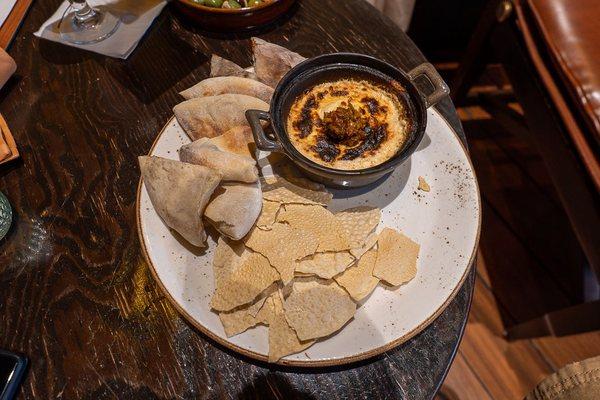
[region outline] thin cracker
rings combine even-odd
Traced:
[[[356,260],[347,250],[342,252],[330,252],[316,253],[296,262],[295,274],[313,274],[325,279],[330,279],[342,272],[352,264]]]
[[[393,286],[397,286],[405,283],[413,279],[416,275],[417,270],[416,265],[420,246],[415,242],[401,233],[389,228],[385,228],[379,235],[377,257],[373,271],[373,275]]]
[[[300,341],[294,330],[289,325],[285,317],[282,299],[281,295],[272,297],[273,305],[273,312],[269,322],[269,347],[268,362],[275,362],[288,355],[297,353],[306,349],[316,342],[314,340]]]
[[[264,306],[269,296],[263,296],[252,304],[245,307],[233,309],[232,311],[219,313],[219,317],[228,338],[241,333],[252,327],[256,326],[257,324],[266,323],[270,313],[269,308]]]
[[[215,251],[213,261],[213,268],[215,283],[215,287],[219,287],[225,279],[233,273],[242,263],[249,254],[244,244],[224,237],[219,237]]]
[[[245,240],[246,246],[264,255],[279,273],[284,284],[286,284],[292,280],[295,268],[295,261],[315,252],[318,245],[318,240],[311,232],[300,229],[285,224],[277,223],[272,225],[270,230],[253,229]]]
[[[327,192],[325,185],[300,176],[289,173],[284,176],[286,180],[293,184],[310,190],[322,192]],[[328,198],[331,197],[329,200],[334,196],[329,192],[326,197]],[[298,171],[290,164],[288,164],[291,170]]]
[[[279,212],[277,220],[286,222],[291,226],[300,229],[311,232],[318,238],[319,244],[317,252],[335,251],[335,252],[349,249],[350,245],[348,237],[342,224],[333,213],[319,205],[286,204],[283,209]]]
[[[276,201],[287,204],[314,204],[327,205],[331,200],[333,195],[327,191],[321,186],[313,186],[318,184],[311,183],[312,188],[300,186],[302,181],[298,179],[293,180],[297,183],[293,183],[281,177],[275,178],[267,178],[262,186],[264,198],[271,201]]]
[[[236,270],[220,282],[213,294],[210,305],[214,309],[218,311],[228,311],[247,303],[251,302],[261,294],[262,292],[279,279],[279,274],[271,265],[266,257],[259,253],[251,252]]]
[[[297,271],[295,271],[294,274],[294,278],[300,278],[316,276],[314,273],[305,273]]]
[[[356,310],[356,305],[347,292],[334,281],[316,280],[310,280],[304,281],[300,280],[293,283],[291,293],[284,303],[285,315],[289,325],[294,329],[300,340],[309,340],[327,336],[339,330],[353,317]]]
[[[335,214],[336,219],[340,222],[344,229],[349,240],[350,248],[357,248],[361,247],[369,235],[375,230],[379,223],[381,218],[381,211],[379,208],[366,206],[360,206],[341,211]]]
[[[372,275],[377,256],[377,252],[375,249],[371,249],[365,253],[355,265],[347,269],[341,274],[335,277],[336,282],[346,290],[354,300],[358,302],[365,298],[374,290],[380,280]]]
[[[272,303],[269,298],[278,291],[278,285],[276,282],[263,292],[254,303],[239,307],[231,311],[219,313],[219,317],[224,328],[226,335],[230,337],[243,332],[250,328],[260,324],[268,325],[268,322],[272,314]]]
[[[360,259],[363,255],[365,253],[376,245],[378,236],[376,232],[372,232],[366,239],[363,244],[359,247],[350,249],[350,253],[357,259]]]
[[[418,178],[418,189],[422,191],[428,192],[432,189],[430,189],[430,185],[427,182],[424,177],[420,176]]]
[[[274,201],[263,199],[261,214],[259,216],[256,222],[256,226],[261,229],[270,229],[271,225],[275,224],[276,218],[282,203]]]

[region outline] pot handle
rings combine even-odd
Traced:
[[[429,108],[437,103],[450,93],[450,89],[441,77],[432,64],[428,63],[424,63],[407,72],[410,80],[415,86],[424,98],[426,107]],[[416,80],[419,76],[424,76],[430,83],[433,87],[434,91],[429,94],[425,94],[420,90]]]
[[[261,121],[270,121],[270,114],[267,112],[259,110],[246,110],[245,115],[252,131],[255,143],[258,149],[265,151],[276,152],[282,152],[282,146],[278,141],[270,139],[266,134],[263,128]]]

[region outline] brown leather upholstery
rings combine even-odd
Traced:
[[[600,167],[598,150],[600,146],[600,0],[519,0],[517,4],[518,19],[522,29],[528,49],[535,65],[550,95],[563,119],[577,149],[597,186],[600,187]]]

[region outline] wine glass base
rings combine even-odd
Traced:
[[[62,19],[59,30],[62,39],[71,43],[82,45],[97,43],[108,38],[118,29],[120,22],[119,18],[107,12],[101,12],[94,9],[94,16],[84,21],[78,20],[74,12],[69,13]]]

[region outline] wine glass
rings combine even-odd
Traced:
[[[69,0],[72,11],[63,16],[59,28],[60,35],[65,40],[72,43],[82,45],[96,43],[101,41],[111,36],[118,28],[120,24],[119,18],[107,12],[101,11],[96,8],[90,7],[86,0]]]

